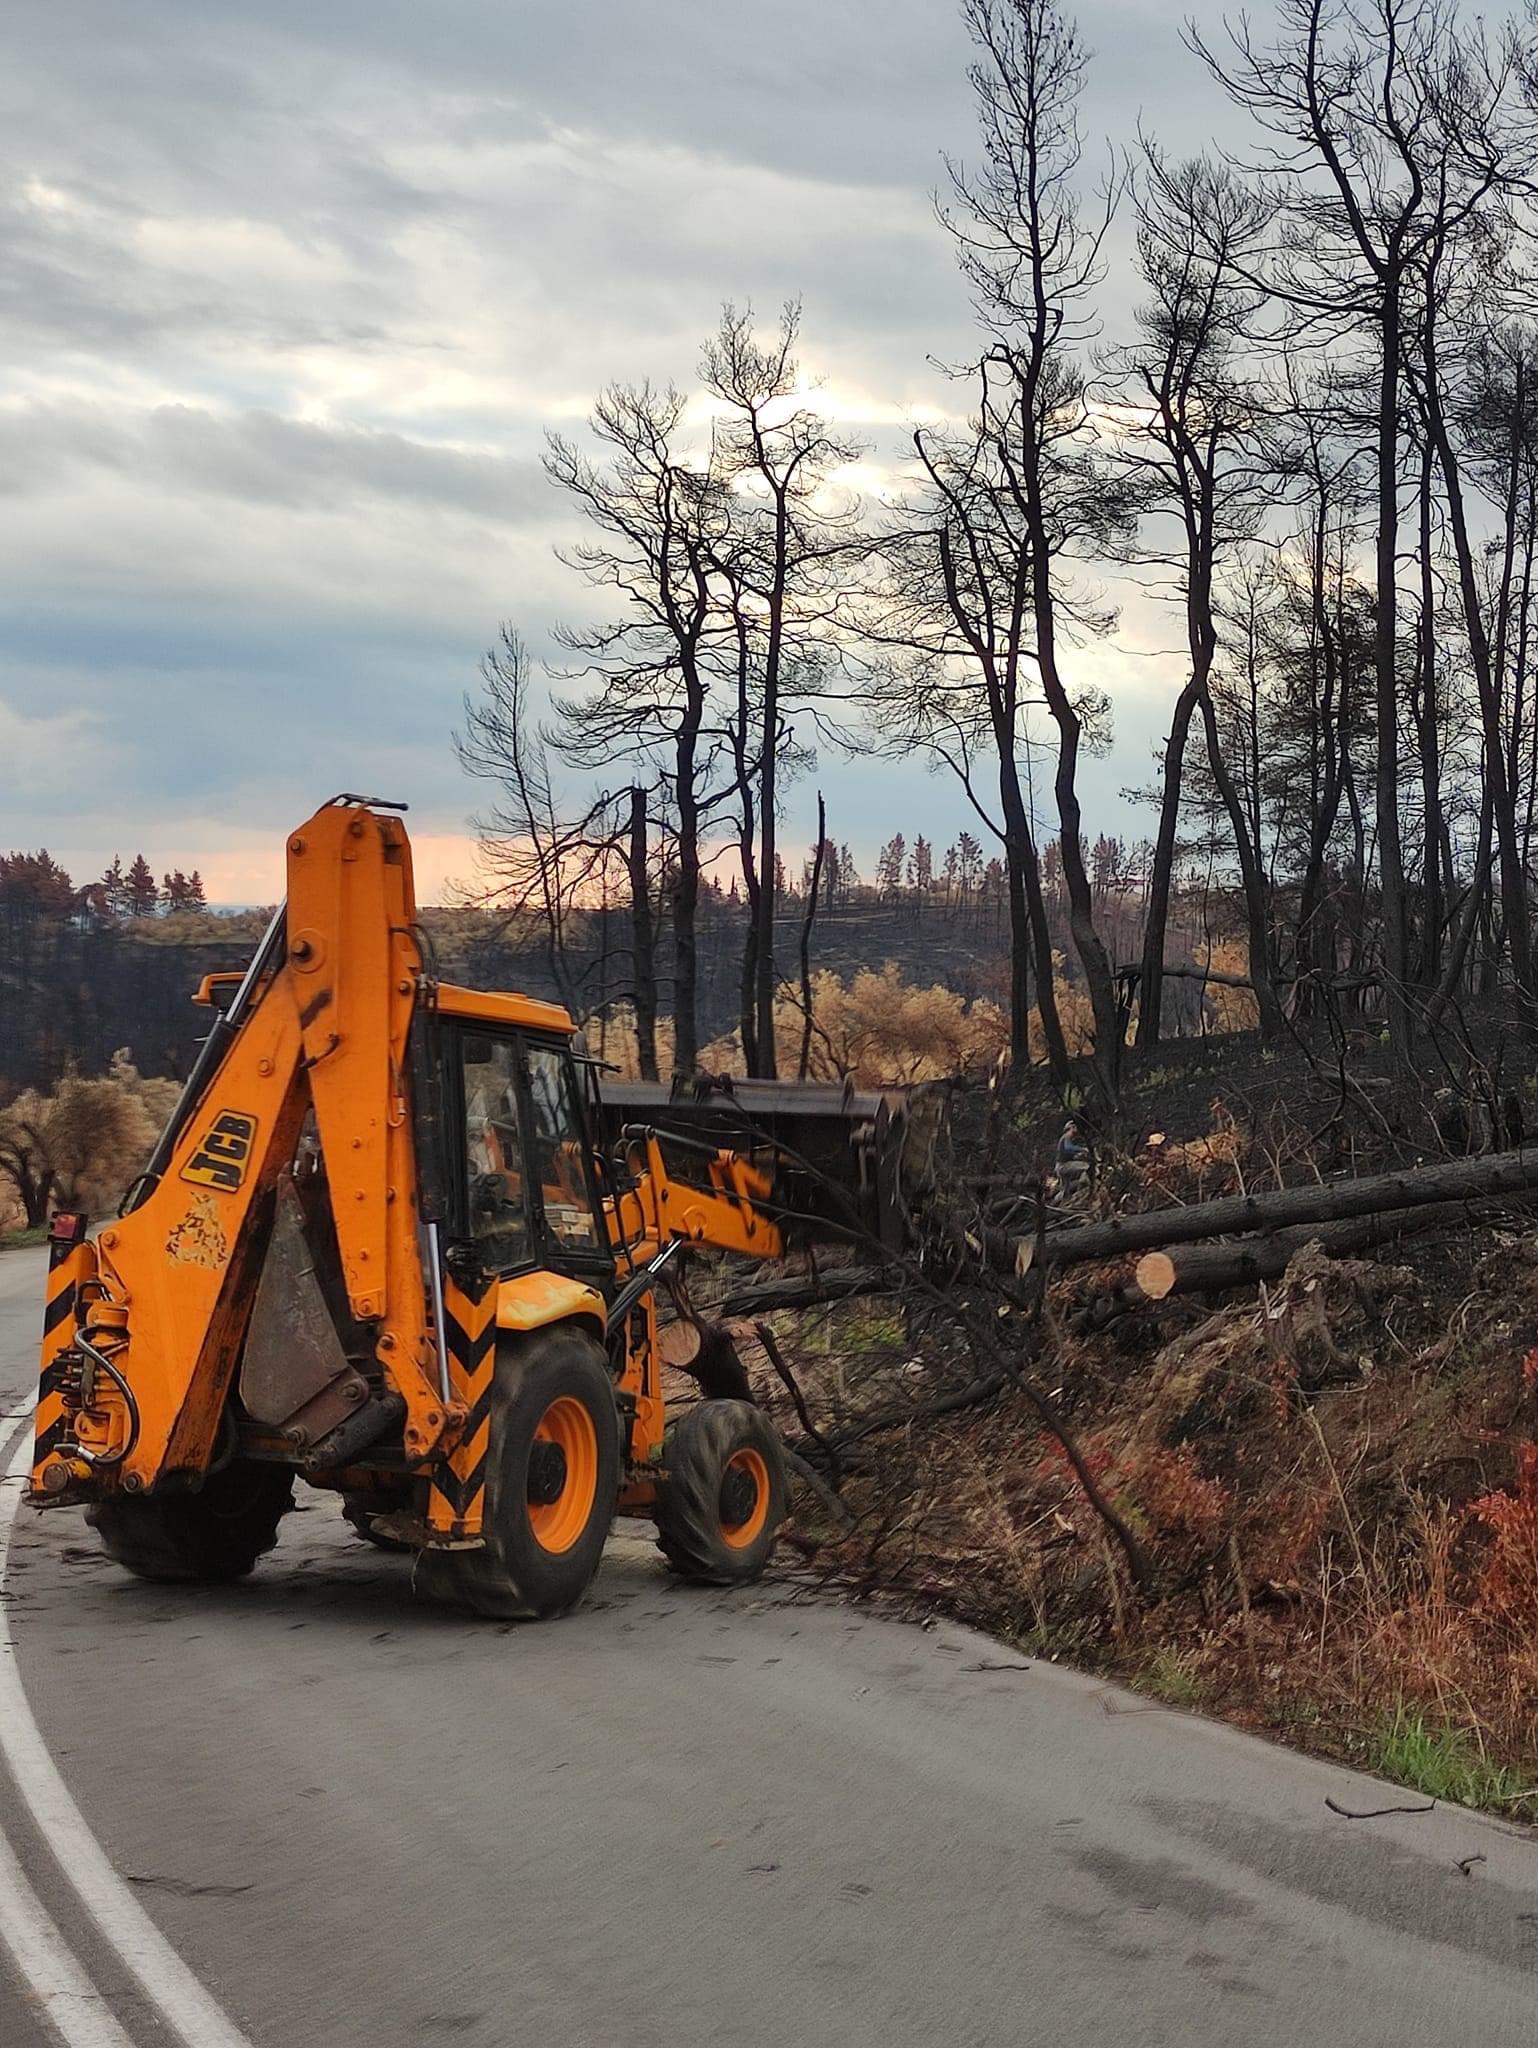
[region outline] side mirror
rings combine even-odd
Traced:
[[[203,976],[193,998],[194,1003],[206,1007],[214,1007],[221,1015],[228,1012],[238,989],[245,977],[242,972],[223,972]]]

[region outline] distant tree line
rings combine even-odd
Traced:
[[[101,879],[82,886],[47,851],[0,853],[0,1108],[21,1088],[50,1089],[73,1065],[89,1076],[102,1073],[116,1050],[130,1044],[148,1076],[183,1073],[204,1024],[187,999],[201,973],[240,966],[248,956],[260,922],[250,914],[216,915],[207,909],[201,876],[174,871],[158,883],[142,858],[125,866],[117,860]]]
[[[115,857],[100,879],[77,886],[65,869],[45,850],[0,854],[0,922],[13,931],[38,922],[73,920],[85,924],[208,909],[204,885],[197,868],[186,874],[179,868],[163,875],[158,883],[143,853],[136,854],[125,870],[121,857]]]

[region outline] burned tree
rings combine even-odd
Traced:
[[[589,423],[609,459],[600,466],[561,436],[551,436],[545,466],[552,481],[569,496],[598,536],[569,548],[562,557],[596,588],[613,594],[617,613],[599,626],[562,629],[560,641],[574,659],[563,673],[589,690],[558,699],[556,741],[567,760],[580,767],[601,768],[624,757],[653,763],[663,777],[677,820],[677,839],[671,896],[674,960],[675,1063],[686,1072],[696,1065],[699,1050],[697,925],[701,874],[701,830],[715,750],[707,720],[716,603],[711,588],[712,552],[731,519],[726,481],[717,469],[690,461],[681,448],[684,395],[643,385],[609,387]]]
[[[545,741],[533,715],[531,666],[524,643],[510,627],[503,628],[500,644],[483,659],[481,694],[464,698],[463,725],[454,740],[464,771],[496,790],[491,809],[475,818],[484,882],[483,901],[517,924],[528,922],[539,934],[539,956],[549,981],[566,1007],[579,1016],[591,1008],[572,938],[596,882],[611,863],[616,845],[607,823],[608,799],[601,796],[578,811],[566,807],[558,794]]]
[[[858,499],[835,485],[836,472],[864,453],[860,443],[837,435],[801,390],[796,354],[800,308],[788,304],[771,341],[757,338],[750,310],[728,305],[702,359],[702,382],[722,411],[712,445],[712,464],[723,482],[730,518],[713,540],[713,563],[729,593],[727,652],[736,715],[732,730],[742,811],[742,855],[751,919],[744,979],[752,988],[751,1020],[744,1002],[744,1047],[750,1073],[773,1077],[776,1071],[774,1004],[778,981],[774,949],[775,877],[781,768],[792,755],[796,708],[818,694],[838,646],[845,594],[842,571],[860,546]],[[756,808],[757,840],[754,859],[753,815]]]
[[[1122,448],[1146,513],[1174,520],[1175,547],[1152,557],[1173,565],[1184,610],[1190,671],[1176,701],[1163,761],[1160,805],[1139,982],[1138,1043],[1153,1044],[1159,1039],[1165,937],[1186,742],[1193,712],[1199,712],[1206,740],[1208,767],[1229,822],[1244,897],[1251,974],[1263,1034],[1274,1037],[1283,1025],[1271,970],[1271,930],[1261,846],[1225,756],[1211,689],[1218,648],[1217,578],[1228,557],[1260,524],[1264,503],[1263,402],[1240,361],[1258,311],[1259,294],[1240,269],[1264,226],[1264,204],[1225,169],[1199,160],[1172,166],[1149,147],[1136,197],[1139,264],[1149,293],[1140,317],[1144,338],[1126,354],[1123,400],[1131,420]]]
[[[942,210],[987,341],[979,372],[978,412],[1021,542],[1035,670],[1056,736],[1055,794],[1070,926],[1094,1014],[1096,1063],[1103,1085],[1115,1094],[1123,1026],[1108,952],[1097,929],[1084,854],[1077,770],[1085,735],[1084,700],[1067,675],[1062,651],[1093,610],[1071,590],[1070,563],[1114,554],[1131,510],[1096,445],[1085,373],[1073,353],[1093,333],[1092,295],[1102,276],[1101,248],[1118,193],[1113,180],[1099,214],[1086,220],[1077,188],[1082,154],[1077,117],[1087,58],[1072,19],[1052,0],[966,0],[962,12],[976,51],[970,73],[983,150],[975,166],[949,161],[951,200]]]

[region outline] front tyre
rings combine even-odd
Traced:
[[[555,1328],[500,1345],[493,1384],[482,1550],[422,1555],[417,1575],[431,1593],[497,1619],[544,1618],[577,1605],[595,1575],[618,1501],[621,1429],[603,1351],[592,1338],[574,1329]]]
[[[163,1583],[227,1583],[247,1575],[276,1542],[279,1522],[293,1505],[293,1474],[283,1466],[238,1459],[208,1477],[197,1492],[142,1495],[113,1494],[87,1509],[86,1522],[95,1529],[109,1558],[142,1579]]]
[[[669,1432],[665,1455],[667,1477],[659,1482],[655,1512],[659,1546],[670,1568],[684,1578],[711,1584],[742,1584],[761,1576],[787,1512],[787,1487],[779,1438],[763,1412],[739,1400],[707,1400],[690,1409]]]

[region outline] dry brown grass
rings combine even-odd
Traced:
[[[1420,1252],[1415,1269],[1302,1254],[1274,1289],[1210,1312],[1189,1305],[1131,1320],[1093,1338],[1060,1338],[1051,1375],[1095,1477],[1159,1562],[1162,1598],[1140,1604],[1063,1456],[1022,1400],[921,1424],[877,1444],[845,1485],[863,1523],[834,1553],[847,1575],[1134,1681],[1176,1704],[1192,1704],[1414,1781],[1465,1786],[1464,1795],[1524,1816],[1538,1733],[1538,1370],[1524,1364],[1538,1316],[1538,1269],[1526,1239],[1471,1230],[1462,1241]],[[944,1383],[937,1359],[916,1376],[909,1341],[844,1389],[845,1406]],[[837,1333],[826,1351],[807,1346],[805,1323],[784,1334],[815,1403],[828,1404]]]

